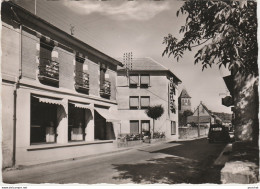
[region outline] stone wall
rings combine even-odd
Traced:
[[[179,137],[177,138],[182,139],[189,139],[198,137],[198,131],[197,127],[188,127],[186,128],[179,128]],[[200,130],[200,136],[207,136],[208,134],[208,132],[209,128],[201,127]]]

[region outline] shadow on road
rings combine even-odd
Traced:
[[[147,160],[143,163],[133,164],[114,164],[114,169],[119,170],[119,176],[112,177],[114,179],[130,179],[134,183],[165,183],[169,184],[184,183],[200,184],[201,183],[220,183],[220,171],[222,167],[214,167],[213,165],[214,161],[218,156],[226,144],[208,144],[205,139],[199,139],[201,140],[182,142],[181,146],[175,146],[164,149],[151,152],[149,153],[153,153],[164,154],[168,157]]]

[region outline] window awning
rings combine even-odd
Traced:
[[[85,104],[78,103],[72,102],[68,102],[71,104],[72,104],[77,108],[90,109],[90,110],[94,109],[93,106]]]
[[[108,109],[98,108],[95,107],[95,109],[101,116],[105,118],[107,122],[118,122],[120,121],[119,116],[116,112],[109,111]]]
[[[62,100],[53,99],[44,97],[32,96],[35,98],[39,99],[39,102],[51,104],[63,105],[63,104]]]

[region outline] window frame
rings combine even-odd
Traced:
[[[137,88],[139,86],[140,82],[139,79],[140,81],[139,74],[129,74],[129,80],[128,85],[129,83],[129,88]],[[137,78],[138,82],[136,83],[131,83],[132,79],[131,81],[131,76],[137,76]]]
[[[129,126],[130,130],[130,134],[139,134],[140,132],[140,125],[139,120],[129,120],[129,124],[130,124]],[[138,130],[138,132],[136,133],[132,133],[131,131],[131,123],[139,123],[137,124]]]
[[[150,96],[141,96],[140,99],[140,109],[147,109],[150,105]],[[142,106],[142,98],[148,98],[149,100],[149,105],[147,106]]]
[[[130,110],[134,109],[135,110],[140,108],[140,103],[139,96],[129,96],[129,108]],[[138,105],[136,108],[135,106],[131,106],[131,98],[137,98],[138,100]]]
[[[140,74],[140,88],[148,88],[150,85],[150,74]],[[149,78],[148,84],[144,83],[146,84],[142,84],[142,76],[148,76]]]
[[[151,129],[151,125],[150,120],[141,120],[141,134],[143,132],[143,128],[142,124],[145,123],[149,123],[149,131],[148,129],[149,133]]]

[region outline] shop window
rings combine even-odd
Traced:
[[[41,39],[40,43],[40,47],[39,66],[39,76],[38,74],[39,81],[43,83],[44,84],[46,84],[54,86],[58,86],[59,84],[59,64],[57,61],[53,60],[52,59],[52,54],[51,56],[53,49],[53,45],[44,41]]]
[[[141,109],[147,109],[150,105],[150,97],[148,96],[141,96]]]
[[[176,135],[176,122],[175,121],[171,121],[171,135]]]
[[[139,97],[137,96],[130,96],[129,103],[130,109],[139,109]]]
[[[83,69],[84,65],[85,58],[76,57],[75,74],[75,87],[78,92],[82,92],[88,94],[89,92],[89,75],[86,70]]]
[[[143,88],[148,88],[150,84],[150,78],[149,74],[141,74],[140,81],[140,87]]]
[[[39,102],[39,99],[32,96],[31,99],[31,121],[30,138],[30,142],[31,144],[42,143],[52,143],[56,142],[56,138],[57,136],[56,132],[57,126],[57,106],[56,104],[52,104]]]
[[[129,87],[132,88],[137,88],[137,87],[139,84],[139,78],[138,74],[130,74],[129,79]]]
[[[85,109],[76,107],[75,106],[74,104],[69,103],[68,110],[68,140],[71,141],[81,141],[85,140]]]
[[[141,123],[141,128],[142,132],[150,132],[150,121],[148,120],[142,120]]]
[[[131,120],[130,123],[130,134],[138,134],[139,132],[139,121],[137,120]]]

